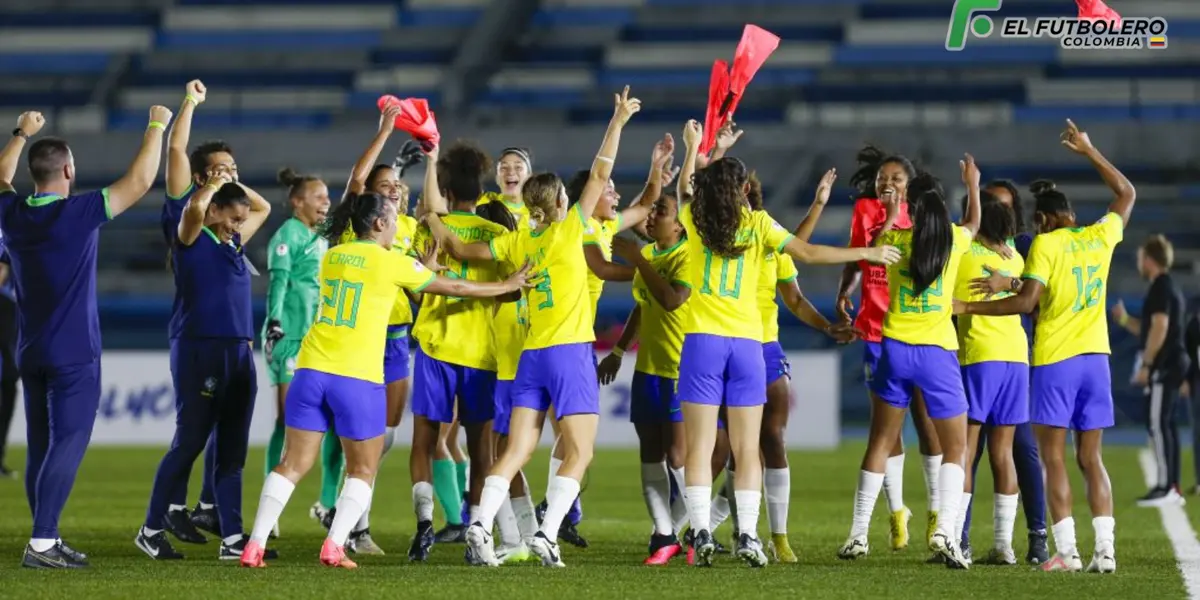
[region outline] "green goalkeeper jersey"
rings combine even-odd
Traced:
[[[270,282],[267,298],[267,321],[278,320],[285,334],[284,340],[300,341],[313,323],[320,299],[320,287],[318,276],[321,260],[328,247],[326,240],[293,216],[285,222],[272,237],[269,243],[270,251],[268,262]]]

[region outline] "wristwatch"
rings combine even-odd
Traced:
[[[1013,292],[1018,291],[1021,286],[1021,279],[1013,277],[1010,281],[1010,287]]]
[[[29,139],[29,135],[24,132],[19,127],[12,130],[12,136],[16,137],[19,136],[27,140]]]

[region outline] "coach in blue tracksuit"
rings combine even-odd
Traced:
[[[234,181],[227,170],[214,171],[207,183],[192,195],[183,210],[171,251],[176,292],[170,328],[172,373],[177,405],[176,431],[172,445],[161,462],[156,475],[144,524],[135,539],[136,546],[155,560],[183,558],[172,548],[164,533],[166,516],[172,500],[185,481],[211,434],[215,435],[215,467],[212,475],[222,540],[218,556],[223,559],[239,559],[245,543],[241,517],[242,477],[257,386],[251,342],[254,336],[251,305],[251,269],[245,258],[243,243],[253,236],[269,216],[270,206],[266,201]]]
[[[100,380],[101,341],[96,296],[96,270],[99,227],[138,202],[149,190],[159,169],[163,132],[172,115],[168,109],[157,106],[150,109],[150,121],[134,162],[123,177],[105,189],[77,194],[71,193],[76,174],[73,156],[65,140],[46,137],[30,146],[27,159],[35,193],[20,197],[10,185],[27,138],[41,129],[44,120],[39,113],[24,113],[0,155],[0,229],[4,230],[18,306],[18,364],[24,388],[28,451],[25,486],[33,521],[32,535],[23,557],[24,568],[77,568],[87,566],[86,556],[63,543],[58,532],[59,519],[71,491],[94,426],[101,393]]]

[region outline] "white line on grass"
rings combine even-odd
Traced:
[[[1172,545],[1188,596],[1191,600],[1200,600],[1200,542],[1182,506],[1178,505],[1158,506],[1164,529]],[[1156,462],[1151,452],[1143,447],[1139,454],[1139,460],[1147,487],[1152,487],[1155,483]]]

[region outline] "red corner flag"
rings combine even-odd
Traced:
[[[399,104],[401,108],[400,114],[396,116],[395,126],[400,129],[410,134],[413,138],[422,143],[422,148],[428,151],[440,141],[440,137],[433,112],[429,110],[428,100],[409,98],[401,100],[392,95],[385,95],[378,98],[377,105],[381,111],[392,104]]]
[[[1091,21],[1098,20],[1108,21],[1114,24],[1120,24],[1122,20],[1121,16],[1114,10],[1107,6],[1103,0],[1075,0],[1078,7],[1078,18]]]
[[[700,150],[704,154],[712,148],[717,132],[733,115],[746,87],[769,57],[779,46],[780,38],[770,32],[755,25],[747,24],[744,29],[742,37],[736,49],[732,67],[727,69],[725,61],[715,61],[710,82],[709,103],[706,113],[704,137]]]

